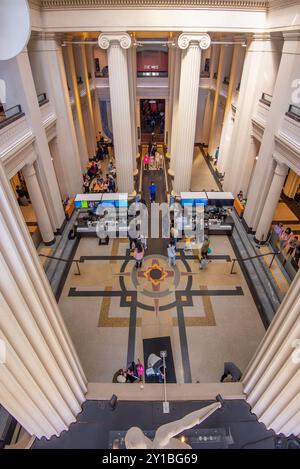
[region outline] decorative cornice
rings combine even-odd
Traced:
[[[104,8],[108,9],[117,8],[138,8],[142,9],[151,8],[211,8],[237,9],[266,10],[268,6],[268,0],[40,0],[42,9],[69,8],[80,8],[84,9],[89,8]]]
[[[183,33],[178,37],[177,44],[180,49],[187,49],[191,43],[198,43],[200,48],[204,50],[209,48],[211,43],[211,39],[209,35],[205,33],[195,33],[191,34],[187,33]]]
[[[125,32],[121,32],[123,33],[103,33],[99,35],[98,42],[100,48],[104,49],[108,49],[111,43],[115,42],[119,43],[122,48],[125,49],[129,49],[132,43],[132,40],[129,34]]]

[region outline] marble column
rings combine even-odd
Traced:
[[[48,37],[31,41],[30,54],[30,58],[35,61],[40,70],[39,74],[43,77],[48,99],[55,109],[56,119],[56,137],[51,143],[52,148],[55,147],[55,155],[51,154],[55,160],[54,163],[59,169],[59,174],[57,174],[61,195],[63,199],[73,196],[82,191],[82,178],[81,163],[72,113],[64,63],[62,52],[62,48],[59,41],[46,35]]]
[[[67,44],[66,49],[67,64],[70,80],[70,85],[73,98],[74,98],[76,110],[76,123],[75,121],[76,134],[79,150],[81,162],[82,169],[85,169],[87,163],[89,159],[87,143],[86,138],[81,103],[81,99],[78,87],[76,70],[73,49],[73,44]]]
[[[221,138],[219,152],[218,163],[217,167],[220,172],[223,172],[226,167],[226,164],[228,156],[228,150],[230,139],[231,141],[233,127],[232,114],[231,108],[235,91],[238,84],[237,79],[238,63],[241,58],[240,55],[241,44],[235,44],[234,46],[230,71],[230,76],[228,88],[225,108]]]
[[[266,427],[273,430],[278,434],[299,436],[300,432],[300,401],[299,397],[300,389],[300,292],[300,271],[287,292],[282,303],[248,367],[242,377],[246,399],[252,408],[251,410]]]
[[[218,120],[217,116],[219,109],[219,105],[220,91],[222,80],[222,74],[224,63],[225,50],[225,46],[221,44],[220,53],[218,67],[216,84],[212,114],[211,122],[209,139],[208,148],[208,154],[213,155],[216,148],[215,142],[216,140],[216,136]]]
[[[126,33],[104,33],[99,36],[98,42],[100,47],[108,50],[108,56],[109,78],[113,133],[114,151],[116,162],[118,189],[119,192],[126,192],[130,194],[134,193],[133,174],[133,155],[132,132],[128,72],[126,50],[130,48],[131,44],[131,37]]]
[[[271,184],[265,203],[257,229],[255,236],[255,238],[258,242],[262,242],[266,241],[271,225],[273,218],[282,190],[288,170],[288,168],[285,164],[281,163],[277,163],[276,166]]]
[[[289,33],[284,33],[284,42],[278,68],[278,72],[275,76],[276,78],[275,83],[270,93],[272,96],[271,104],[267,113],[268,115],[259,152],[257,161],[253,175],[250,188],[247,195],[247,203],[244,214],[244,219],[248,227],[256,232],[273,176],[272,171],[272,161],[275,150],[275,137],[280,131],[281,126],[289,105],[292,101],[293,83],[299,78],[300,56],[300,33]],[[263,64],[261,72],[266,71],[266,77],[272,76],[273,72],[270,66],[267,69],[268,61],[268,55],[263,57]],[[277,39],[277,49],[282,45],[281,41]],[[276,60],[278,59],[276,54]]]
[[[224,190],[229,191],[236,195],[241,189],[247,197],[249,203],[249,182],[251,175],[248,170],[249,166],[249,158],[252,159],[252,154],[249,150],[251,143],[252,125],[253,127],[252,119],[254,116],[263,92],[273,94],[274,85],[275,83],[280,61],[282,45],[280,38],[275,40],[268,34],[258,34],[253,36],[248,44],[242,76],[235,118],[235,122],[229,152],[228,162],[223,185]],[[268,180],[268,176],[265,172],[264,177]]]
[[[34,164],[27,165],[22,168],[22,173],[25,178],[26,184],[29,194],[30,198],[37,220],[38,225],[43,241],[47,245],[52,245],[55,241],[53,231],[47,210],[44,201],[34,166]]]
[[[176,127],[175,170],[174,186],[173,190],[175,194],[180,194],[180,192],[190,190],[191,177],[194,149],[198,99],[201,61],[201,49],[207,49],[210,45],[210,39],[209,35],[202,33],[188,34],[184,33],[179,36],[177,43],[179,48],[183,50],[182,57],[179,96],[178,113]]]
[[[93,72],[89,68],[87,60],[86,50],[87,46],[83,44],[79,46],[80,55],[79,53],[83,78],[83,81],[85,85],[86,93],[87,119],[86,125],[85,125],[88,130],[85,134],[89,137],[87,139],[86,137],[89,154],[89,156],[96,156],[96,140],[94,120],[94,113],[92,100],[90,86],[89,72]]]
[[[65,216],[62,204],[62,200],[54,168],[49,148],[46,132],[42,121],[40,108],[38,103],[36,90],[34,82],[27,50],[23,50],[15,59],[12,59],[15,65],[15,74],[14,78],[20,88],[20,96],[22,107],[31,126],[35,138],[34,145],[37,156],[37,162],[36,167],[41,189],[53,230],[55,232],[61,228],[65,220]]]
[[[0,364],[0,402],[6,409],[24,428],[28,433],[39,438],[44,437],[49,438],[54,435],[58,436],[75,421],[85,399],[86,387],[86,379],[48,281],[39,259],[2,164],[0,162],[0,198],[2,202],[0,209],[0,269],[2,274],[0,278],[0,338],[4,342],[6,353],[5,362]]]
[[[182,50],[178,47],[173,49],[173,53],[174,67],[173,71],[174,79],[173,83],[172,106],[171,134],[169,134],[169,142],[168,146],[169,150],[170,164],[169,172],[172,177],[175,173],[176,140],[178,131],[177,128],[178,111],[179,99],[180,77],[181,73],[181,62]]]
[[[137,140],[137,131],[136,108],[136,78],[137,74],[136,51],[136,47],[132,47],[127,50],[128,67],[129,89],[130,106],[131,120],[132,142],[132,155],[134,175],[137,175],[138,172],[137,167],[137,159],[139,156]]]

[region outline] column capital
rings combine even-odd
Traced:
[[[128,49],[132,46],[132,41],[131,37],[128,33],[124,32],[117,33],[111,32],[113,33],[107,32],[109,33],[103,33],[99,35],[98,40],[99,47],[103,49],[108,49],[112,42],[113,43],[119,43],[120,46],[124,49]]]
[[[211,40],[210,36],[206,33],[181,33],[177,40],[177,44],[180,49],[186,49],[193,43],[198,43],[199,47],[204,50],[209,48],[211,44]]]
[[[36,160],[32,160],[32,161],[27,162],[25,166],[23,167],[22,168],[22,172],[25,177],[29,177],[35,175],[36,173],[34,165],[34,161]]]
[[[281,161],[280,162],[277,158],[273,158],[275,159],[276,166],[274,171],[274,175],[275,174],[279,176],[284,177],[287,175],[289,169],[287,165]]]

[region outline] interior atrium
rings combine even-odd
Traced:
[[[273,449],[300,448],[300,0],[0,0],[0,449]]]

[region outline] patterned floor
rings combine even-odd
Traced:
[[[245,280],[238,268],[236,275],[230,275],[231,259],[234,255],[228,237],[216,236],[211,238],[212,252],[211,261],[204,271],[200,271],[197,256],[191,251],[186,253],[179,242],[175,267],[169,267],[164,251],[160,254],[147,253],[142,268],[137,271],[126,240],[116,239],[107,246],[99,246],[96,239],[84,238],[80,241],[75,258],[80,260],[81,276],[75,276],[75,265],[69,274],[60,301],[60,307],[89,381],[96,382],[110,382],[115,371],[132,360],[143,357],[142,342],[144,338],[171,336],[177,382],[218,381],[221,375],[224,361],[234,361],[242,370],[246,366],[265,332]]]

